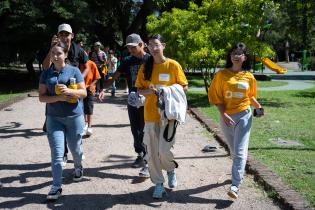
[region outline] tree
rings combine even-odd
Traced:
[[[170,56],[178,60],[184,67],[187,70],[195,68],[201,69],[206,72],[210,69],[215,68],[220,60],[224,58],[227,49],[237,42],[245,42],[253,52],[265,56],[273,55],[273,52],[267,44],[259,40],[256,36],[257,32],[264,24],[261,17],[263,16],[264,10],[273,1],[253,0],[248,1],[246,0],[205,0],[200,7],[192,2],[187,10],[174,9],[170,12],[164,12],[159,20],[156,16],[150,16],[148,20],[147,28],[150,33],[159,33],[163,35],[167,41],[166,53]]]

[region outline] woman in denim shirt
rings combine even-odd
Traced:
[[[81,180],[83,175],[82,160],[82,152],[81,147],[84,122],[83,107],[82,98],[86,97],[86,91],[83,78],[78,68],[66,64],[68,48],[64,43],[60,42],[52,47],[51,52],[51,58],[53,65],[47,70],[42,73],[39,84],[39,101],[47,103],[47,135],[51,151],[52,165],[53,184],[47,196],[47,199],[52,200],[56,200],[61,196],[62,172],[62,166],[63,160],[65,135],[74,160],[74,175],[73,180],[77,181]],[[76,82],[76,89],[69,88],[70,82],[70,78]]]

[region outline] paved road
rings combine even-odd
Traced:
[[[224,149],[219,146],[207,132],[195,119],[188,115],[186,124],[179,126],[176,141],[175,150],[176,158],[180,165],[177,171],[178,175],[178,186],[174,191],[168,190],[168,196],[162,200],[155,200],[151,198],[153,186],[149,179],[143,180],[138,178],[138,169],[129,168],[135,157],[132,147],[132,140],[125,102],[126,98],[122,92],[114,99],[107,98],[104,103],[96,103],[95,108],[94,135],[90,138],[84,140],[83,146],[86,159],[84,163],[85,176],[82,182],[72,183],[72,163],[68,163],[64,171],[63,195],[58,201],[51,203],[46,203],[46,195],[51,185],[50,152],[46,136],[41,130],[44,119],[44,104],[39,103],[37,97],[30,97],[11,106],[12,111],[0,110],[0,139],[1,143],[0,152],[0,179],[3,185],[0,190],[0,209],[150,209],[157,208],[166,209],[266,209],[270,210],[279,209],[254,183],[251,176],[246,176],[239,199],[233,203],[226,195],[229,184],[231,161]],[[202,153],[201,149],[208,144],[216,145],[218,149],[211,153]]]
[[[274,81],[282,81],[287,82],[287,84],[282,86],[272,87],[261,87],[257,89],[260,91],[277,91],[294,90],[303,90],[311,88],[315,86],[315,85],[314,81],[300,80],[271,80]]]

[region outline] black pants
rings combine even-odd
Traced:
[[[145,149],[143,143],[143,139],[144,131],[143,133],[144,127],[144,107],[139,107],[139,108],[128,105],[128,113],[130,122],[131,130],[134,140],[134,148],[136,153],[141,153],[145,154]]]

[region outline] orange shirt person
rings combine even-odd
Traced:
[[[87,65],[88,73],[84,79],[87,93],[87,97],[83,99],[84,107],[84,112],[85,120],[86,124],[84,128],[84,135],[91,136],[92,134],[92,127],[91,125],[94,106],[94,102],[93,98],[95,94],[96,88],[96,84],[97,82],[101,77],[99,73],[98,69],[96,65],[93,61],[89,60],[88,60],[86,64]],[[83,69],[82,67],[81,72]]]

